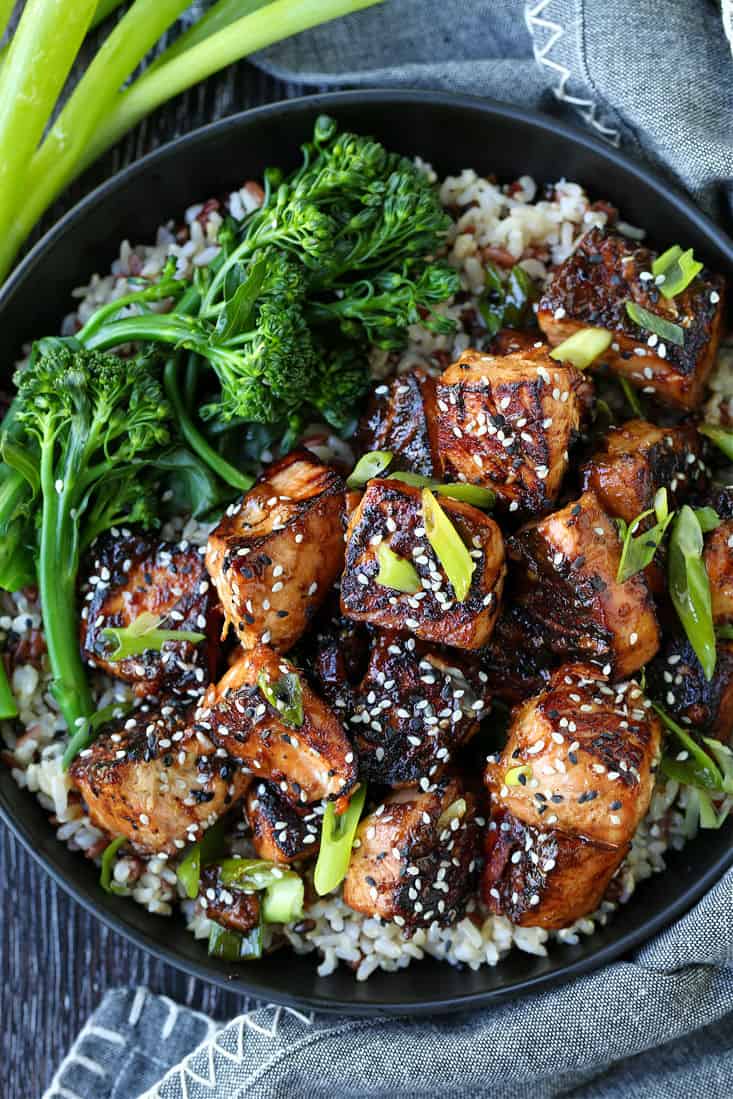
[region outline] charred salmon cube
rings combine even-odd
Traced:
[[[716,625],[728,624],[733,621],[733,520],[728,519],[706,535],[703,558],[710,584],[712,611],[713,619]]]
[[[362,779],[393,787],[420,785],[424,790],[446,769],[456,751],[477,731],[480,720],[490,712],[490,702],[481,682],[482,673],[468,655],[455,650],[443,650],[386,632],[375,639],[367,672],[358,689],[350,722],[359,758],[359,774]]]
[[[240,763],[243,769],[259,778],[274,782],[289,800],[306,804],[327,799],[337,799],[350,791],[357,779],[355,754],[342,725],[331,709],[312,691],[295,665],[271,649],[261,646],[245,652],[216,685],[210,688],[195,716],[195,728]]]
[[[343,538],[344,484],[342,478],[307,451],[298,451],[268,467],[250,491],[236,504],[231,506],[209,538],[205,562],[217,589],[224,611],[245,648],[267,643],[279,651],[287,651],[303,633],[343,567]]]
[[[260,905],[259,896],[255,893],[248,893],[225,886],[221,880],[221,869],[213,865],[202,868],[200,876],[200,887],[199,902],[208,918],[228,929],[241,933],[245,933],[258,926],[260,919]]]
[[[357,441],[362,451],[391,451],[394,455],[391,468],[411,472],[440,479],[441,473],[440,453],[438,443],[435,395],[436,381],[421,368],[416,368],[376,387],[360,423]]]
[[[503,752],[489,758],[485,778],[491,798],[492,822],[487,839],[487,858],[483,881],[484,900],[492,910],[526,926],[563,927],[596,909],[612,876],[629,850],[637,826],[649,808],[661,747],[661,725],[635,681],[610,685],[589,665],[565,665],[554,672],[547,689],[518,707],[513,716]]]
[[[610,430],[603,439],[599,450],[583,467],[583,488],[592,490],[608,514],[630,523],[643,512],[652,509],[656,492],[663,487],[667,488],[670,510],[677,508],[690,495],[703,489],[708,480],[708,471],[702,456],[702,440],[696,429],[690,425],[664,428],[637,418]]]
[[[528,524],[509,541],[507,549],[514,566],[513,577],[516,601],[543,631],[549,648],[566,660],[588,660],[602,668],[605,674],[615,679],[625,677],[643,666],[658,651],[660,634],[653,602],[645,576],[641,572],[622,582],[616,580],[622,547],[616,526],[603,509],[593,492],[586,492],[575,502],[541,520]]]
[[[284,796],[276,784],[264,781],[253,783],[245,797],[245,809],[247,821],[251,830],[252,843],[259,857],[276,863],[288,863],[313,856],[318,852],[322,816],[313,808],[294,803]]]
[[[176,543],[162,542],[146,534],[124,530],[109,532],[96,540],[91,549],[81,593],[83,602],[80,631],[82,655],[86,662],[109,675],[129,682],[137,694],[144,697],[169,692],[196,697],[202,693],[215,671],[218,634],[221,628],[221,616],[217,598],[205,567],[202,550],[186,541]],[[160,628],[203,633],[204,641],[164,641],[160,650],[151,648],[136,656],[117,661],[109,660],[111,645],[104,632],[108,628],[126,628],[144,613],[160,618]]]
[[[612,880],[628,851],[627,846],[616,846],[592,840],[584,836],[569,834],[550,826],[542,828],[524,822],[505,810],[499,808],[493,815],[486,832],[484,845],[483,900],[490,912],[508,918],[514,925],[555,929],[569,928],[577,919],[596,911]]]
[[[304,654],[304,665],[307,669],[317,691],[343,720],[354,709],[356,689],[366,673],[370,658],[371,638],[369,627],[362,623],[353,621],[341,613],[338,592],[334,591],[327,601],[317,619]]]
[[[395,923],[409,932],[433,924],[445,927],[460,917],[473,890],[479,869],[479,826],[476,818],[474,797],[456,778],[444,777],[427,791],[404,789],[391,795],[360,823],[343,891],[344,902],[354,910]]]
[[[733,740],[733,642],[718,639],[716,667],[712,679],[708,681],[687,637],[672,634],[666,639],[662,649],[647,668],[647,686],[650,693],[678,723],[698,729],[707,736],[729,743]]]
[[[249,781],[225,755],[218,754],[215,746],[207,736],[192,729],[192,707],[171,699],[156,710],[144,705],[127,717],[110,723],[103,728],[91,747],[81,751],[70,765],[70,777],[81,793],[93,824],[113,836],[124,835],[138,852],[175,854],[191,843],[198,841],[206,830],[241,797]]]
[[[473,559],[474,567],[465,599],[459,601],[427,537],[421,490],[391,479],[374,479],[369,483],[359,506],[352,516],[347,529],[346,565],[341,584],[341,609],[347,617],[388,630],[408,632],[423,640],[469,649],[480,648],[488,640],[497,614],[505,575],[503,538],[496,523],[474,507],[446,497],[436,497],[439,505],[454,527]],[[379,548],[383,542],[394,554],[410,562],[416,571],[421,588],[413,594],[386,587],[376,581],[380,571]]]
[[[682,292],[669,300],[662,295],[651,272],[657,254],[647,248],[636,246],[623,236],[594,228],[583,238],[574,253],[559,268],[539,304],[537,319],[552,346],[557,346],[579,330],[590,326],[609,330],[613,341],[601,360],[636,387],[665,404],[689,410],[698,406],[717,354],[724,313],[724,279],[705,270]],[[639,326],[627,313],[627,301],[681,328],[683,341],[680,346]]]
[[[488,644],[479,654],[485,689],[492,699],[498,699],[511,707],[537,693],[546,686],[552,669],[557,665],[558,659],[548,646],[543,625],[533,618],[518,604],[513,601],[513,595],[510,590],[505,596],[503,608]]]
[[[580,430],[584,405],[579,392],[589,384],[574,367],[553,362],[545,348],[497,356],[468,351],[440,377],[437,392],[439,445],[446,479],[484,486],[495,490],[500,507],[524,519],[547,512],[557,497],[568,465],[570,449]]]

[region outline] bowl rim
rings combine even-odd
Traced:
[[[328,995],[299,995],[277,988],[257,977],[256,967],[250,967],[233,977],[198,960],[181,957],[171,946],[149,941],[147,935],[107,908],[98,892],[68,879],[52,857],[36,847],[30,824],[14,817],[0,785],[0,819],[61,888],[110,929],[180,971],[226,990],[293,1007],[363,1016],[429,1015],[467,1010],[545,989],[591,972],[633,950],[686,911],[733,865],[733,846],[669,904],[593,952],[563,964],[557,971],[528,976],[513,982],[510,988],[489,989],[407,1003],[386,996],[364,1003]],[[587,131],[539,112],[490,99],[436,90],[376,88],[301,96],[245,110],[197,128],[166,143],[113,174],[74,205],[32,246],[0,289],[0,311],[11,302],[15,290],[43,260],[46,250],[75,226],[89,210],[106,201],[121,186],[146,173],[150,167],[180,155],[181,151],[257,118],[287,114],[325,112],[354,104],[388,104],[400,107],[428,102],[468,110],[530,126],[548,137],[560,136],[599,156],[656,191],[666,204],[694,223],[704,236],[713,238],[733,269],[733,240],[675,184]]]

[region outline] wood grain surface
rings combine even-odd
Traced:
[[[40,1099],[63,1055],[108,988],[143,985],[224,1020],[238,1012],[241,998],[179,973],[108,930],[60,890],[0,822],[0,879],[3,899],[0,926],[0,1099]],[[160,109],[84,175],[54,208],[42,224],[44,229],[84,194],[121,167],[172,138],[205,123],[260,104],[321,89],[282,84],[243,61]]]

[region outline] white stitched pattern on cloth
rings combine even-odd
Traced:
[[[620,145],[621,135],[617,129],[606,125],[597,117],[598,105],[593,99],[579,97],[568,92],[567,86],[572,74],[568,67],[551,54],[566,32],[561,23],[553,21],[548,10],[554,0],[531,0],[525,6],[525,21],[533,41],[533,53],[538,64],[558,74],[559,79],[552,89],[554,95],[560,101],[576,107],[585,121],[615,146]]]

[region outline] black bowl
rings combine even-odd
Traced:
[[[509,180],[527,172],[541,182],[567,177],[618,206],[626,220],[645,227],[656,245],[689,245],[714,268],[733,275],[733,244],[687,198],[648,171],[587,134],[537,114],[486,101],[420,92],[374,91],[312,97],[254,110],[203,128],[164,147],[117,175],[74,208],[29,254],[0,293],[0,329],[4,334],[6,377],[24,340],[56,331],[69,305],[70,291],[96,270],[107,270],[121,239],[150,240],[161,221],[180,215],[189,204],[258,178],[267,165],[293,166],[319,112],[329,112],[349,129],[370,133],[397,150],[429,160],[442,175],[468,167]],[[428,959],[399,974],[376,973],[365,983],[357,983],[346,967],[323,979],[316,976],[315,959],[282,951],[257,963],[236,967],[208,958],[204,944],[195,941],[179,920],[154,917],[133,902],[107,896],[98,886],[98,870],[56,840],[45,813],[31,795],[17,787],[8,771],[0,767],[0,815],[28,849],[71,895],[115,930],[184,971],[227,988],[272,1001],[359,1014],[420,1013],[465,1009],[537,989],[588,971],[626,953],[684,911],[733,864],[733,821],[718,832],[707,832],[668,858],[668,871],[642,884],[609,925],[574,946],[555,946],[546,959],[514,951],[496,967],[461,971]]]

